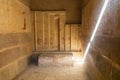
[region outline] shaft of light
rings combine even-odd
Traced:
[[[99,17],[97,23],[96,22],[95,28],[93,32],[89,42],[85,51],[82,61],[84,63],[85,60],[91,45],[91,44],[95,37],[97,31],[99,27],[101,21],[104,13],[108,4],[109,0],[105,0],[104,4]]]

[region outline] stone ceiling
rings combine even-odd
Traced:
[[[66,17],[66,23],[72,23],[76,24],[74,23],[78,24],[79,23],[80,24],[82,19],[81,15],[82,17],[81,11],[82,13],[82,8],[86,5],[89,0],[31,0],[31,2],[30,6],[31,10],[41,10],[39,11],[43,10],[47,10],[48,12],[48,10],[52,11],[57,10],[65,10],[67,14]]]

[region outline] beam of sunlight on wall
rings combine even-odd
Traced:
[[[83,64],[85,60],[91,45],[91,44],[95,37],[96,33],[98,29],[103,16],[109,1],[110,0],[105,0],[105,1],[100,14],[97,22],[95,26],[95,29],[94,29],[91,37],[86,49],[82,60],[82,62]]]

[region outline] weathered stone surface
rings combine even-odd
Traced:
[[[23,33],[18,35],[19,37],[19,44],[23,44],[28,43],[32,44],[32,38],[31,33]]]
[[[11,50],[6,50],[2,52],[0,52],[0,68],[10,63],[18,58],[19,58],[20,54],[20,50],[18,46],[17,48],[9,49]]]
[[[120,56],[120,48],[119,50],[120,44],[120,26],[120,17],[119,15],[120,11],[120,7],[119,0],[109,0],[109,2],[105,11],[103,15],[103,17],[100,23],[99,28],[97,31],[95,38],[92,43],[92,45],[90,51],[91,54],[90,54],[93,59],[93,64],[94,62],[95,66],[105,79],[106,80],[111,80],[111,74],[113,71],[113,76],[112,80],[119,80],[115,77],[120,77],[119,75],[119,71],[118,70],[112,71],[112,65],[114,66],[116,65],[120,66],[120,60],[119,62]],[[87,44],[90,39],[91,34],[92,36],[93,29],[94,29],[100,13],[104,3],[104,0],[91,0],[84,8],[82,12],[82,40],[83,45],[86,49],[86,42]],[[118,72],[118,75],[114,75],[117,74]]]
[[[25,70],[28,65],[28,56],[23,56],[23,58],[19,58],[19,59],[13,62],[7,66],[3,67],[5,68],[0,68],[0,80],[13,80],[14,76],[15,77],[20,73]]]
[[[119,70],[114,67],[113,66],[112,73],[112,80],[120,80],[120,70]]]
[[[30,22],[30,13],[29,8],[22,4],[17,0],[8,0],[10,1],[6,0],[0,0],[0,8],[1,6],[0,11],[0,18],[1,16],[0,23],[0,27],[1,25],[0,30],[0,35],[1,33],[4,34],[9,33],[24,32],[29,32],[31,31],[30,26],[31,25]]]
[[[28,55],[32,53],[32,51],[31,53],[32,49],[31,44],[26,44],[21,46],[20,47],[20,51],[21,55],[20,53],[21,56],[26,55]]]
[[[61,65],[59,64],[66,65],[73,65],[73,63],[72,54],[68,53],[67,55],[67,53],[63,54],[57,53],[44,53],[40,55],[38,61],[38,65],[41,66],[46,66],[46,67],[50,65]]]
[[[2,52],[0,52],[0,68],[12,62],[25,55],[28,55],[32,53],[31,51],[32,49],[30,46],[32,45],[24,45],[26,46],[16,47],[12,49],[9,49]]]
[[[8,47],[17,45],[19,41],[18,38],[18,34],[0,34],[0,49],[2,49]]]
[[[99,52],[100,53],[105,56],[112,59],[114,56],[116,59],[119,59],[119,55],[120,51],[119,49],[120,45],[117,44],[120,44],[120,38],[111,38],[99,36],[95,38],[97,39],[94,40],[93,46],[95,46],[92,48],[96,48],[93,50],[97,49]],[[119,63],[118,61],[117,63]],[[102,43],[103,43],[103,44],[102,45]],[[115,56],[116,56],[117,57],[115,57]]]
[[[89,54],[91,57],[94,64],[97,65],[97,61],[98,55],[99,53],[96,51],[91,49],[90,52],[90,54]],[[88,59],[90,58],[88,57],[87,57]]]
[[[24,4],[29,7],[31,2],[31,0],[18,0],[20,1]]]
[[[93,60],[95,59],[90,55],[88,55],[86,61],[86,65],[87,63],[86,67],[87,65],[86,69],[89,76],[91,80],[106,80],[103,76],[99,71],[98,68],[97,68],[95,63],[93,63],[97,60]],[[93,77],[93,75],[94,75],[94,76]]]
[[[66,22],[69,23],[77,23],[77,24],[81,23],[81,0],[73,0],[75,1],[71,0],[59,0],[61,1],[57,0],[58,1],[54,0],[50,1],[52,0],[31,0],[32,5],[31,3],[31,9],[33,10],[37,10],[52,11],[56,10],[59,11],[66,10],[67,12],[67,17]]]
[[[52,65],[50,66],[42,67],[44,66],[38,67],[34,65],[30,66],[29,67],[23,74],[22,74],[14,79],[15,80],[92,80],[88,75],[87,73],[86,66],[87,68],[86,64],[82,65],[84,64],[80,65],[82,64],[76,64],[78,65],[70,66],[66,66],[60,65],[60,67],[53,67]],[[93,80],[98,80],[99,79],[95,79]]]
[[[111,63],[105,59],[101,56],[98,56],[96,61],[97,61],[96,65],[97,69],[101,72],[105,79],[106,80],[110,80],[111,79],[110,76],[112,67],[112,63]]]
[[[12,79],[26,68],[28,64],[28,58],[29,56],[32,52],[32,39],[31,32],[30,15],[30,11],[29,7],[24,5],[25,4],[20,3],[19,0],[0,0],[0,80],[12,80]]]

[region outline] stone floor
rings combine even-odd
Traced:
[[[87,74],[86,65],[84,64],[75,64],[72,66],[59,66],[61,65],[57,66],[50,66],[46,67],[40,66],[39,67],[34,65],[31,65],[24,73],[20,75],[15,79],[13,80],[90,80],[90,79]]]

